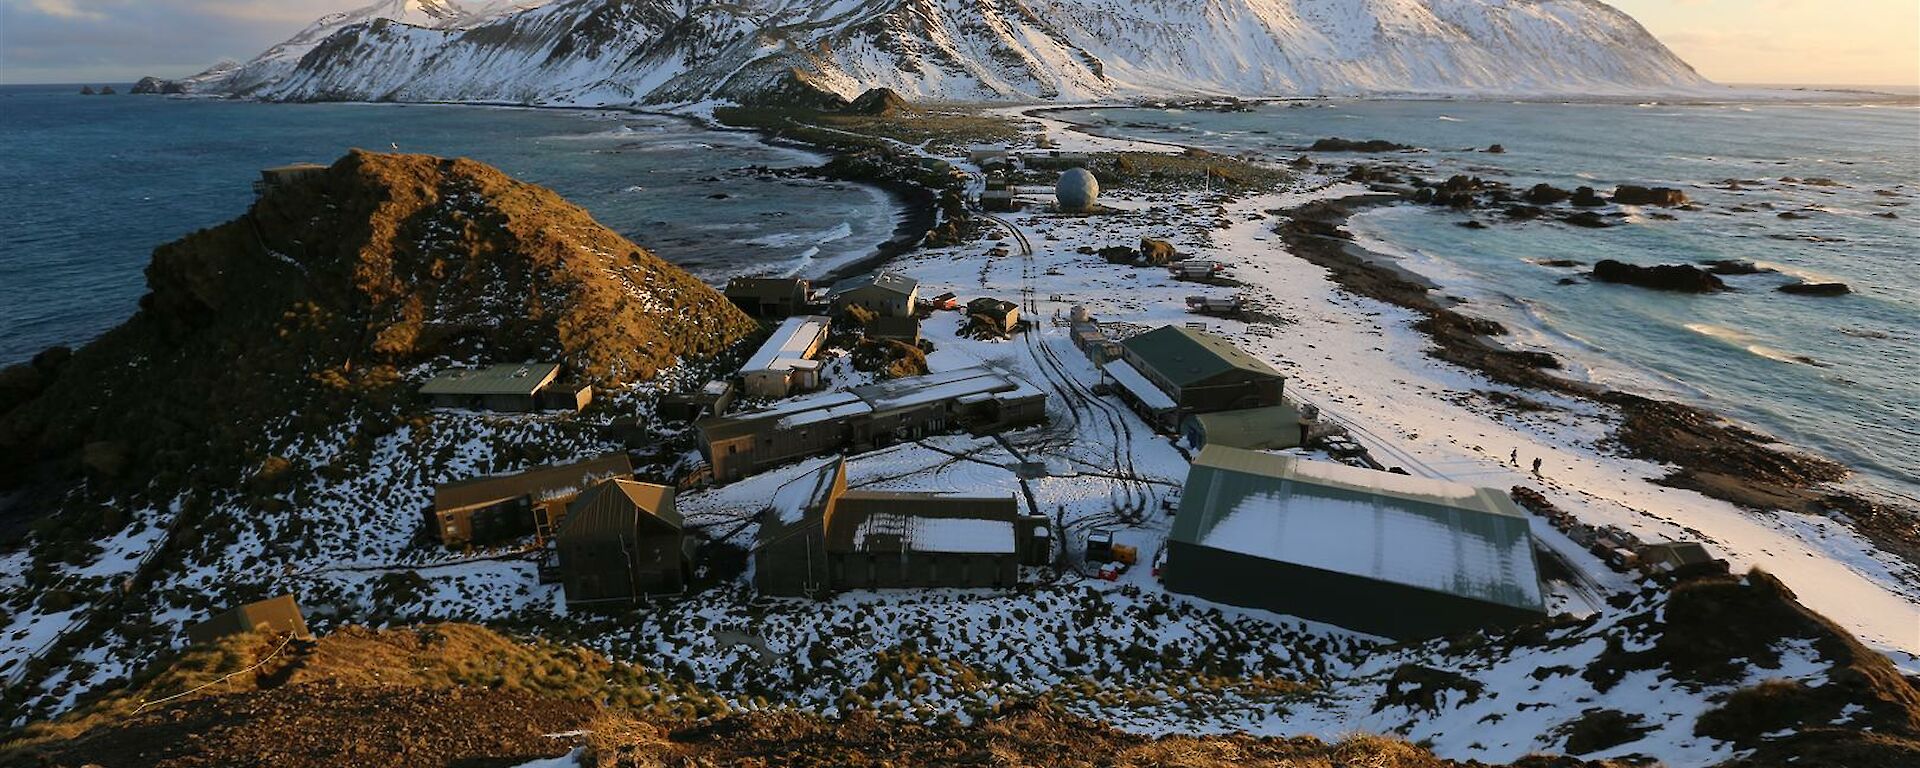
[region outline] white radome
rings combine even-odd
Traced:
[[[1100,190],[1098,181],[1090,172],[1083,168],[1073,168],[1061,174],[1056,190],[1057,206],[1063,211],[1084,211],[1091,210],[1095,207]]]

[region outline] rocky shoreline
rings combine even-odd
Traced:
[[[1348,291],[1409,309],[1423,316],[1413,327],[1433,340],[1432,356],[1481,373],[1501,383],[1578,397],[1615,408],[1625,418],[1610,440],[1625,455],[1676,467],[1659,483],[1687,489],[1755,511],[1785,510],[1841,518],[1883,550],[1920,565],[1920,514],[1886,505],[1832,484],[1850,474],[1846,466],[1797,450],[1700,407],[1615,390],[1557,375],[1561,363],[1549,353],[1508,349],[1496,340],[1508,332],[1499,323],[1462,314],[1434,296],[1431,285],[1354,243],[1344,224],[1364,208],[1397,203],[1400,195],[1372,194],[1315,202],[1271,213],[1286,220],[1276,228],[1291,253],[1328,270],[1331,279]]]

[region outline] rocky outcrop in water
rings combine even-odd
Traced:
[[[1685,205],[1689,202],[1688,196],[1681,190],[1662,187],[1647,187],[1635,185],[1620,185],[1613,195],[1613,203],[1624,205],[1674,207]]]
[[[1850,294],[1852,291],[1849,285],[1839,282],[1816,282],[1799,281],[1778,287],[1779,292],[1796,295],[1815,296],[1840,296]]]
[[[1604,282],[1632,285],[1658,290],[1694,293],[1704,293],[1725,290],[1726,286],[1719,278],[1707,271],[1691,265],[1661,265],[1646,267],[1609,259],[1596,263],[1592,272],[1593,278]]]
[[[1309,151],[1328,152],[1346,152],[1375,153],[1409,151],[1416,148],[1414,147],[1380,139],[1352,140],[1336,137],[1318,139],[1309,147]]]
[[[187,88],[182,82],[173,80],[165,80],[151,76],[141,78],[133,87],[129,93],[140,95],[167,94],[167,95],[187,93]]]

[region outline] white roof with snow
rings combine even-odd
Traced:
[[[1124,360],[1110,360],[1104,367],[1105,372],[1109,375],[1122,387],[1149,409],[1158,411],[1175,409],[1177,405],[1167,394],[1155,386],[1142,374]]]
[[[1172,537],[1190,544],[1323,570],[1542,611],[1543,599],[1527,518],[1500,492],[1448,482],[1211,445],[1194,460]]]
[[[1016,528],[1011,521],[973,518],[940,518],[888,513],[871,515],[854,532],[853,544],[857,551],[866,551],[869,534],[897,535],[905,548],[911,551],[933,553],[994,554],[1016,554]]]
[[[809,362],[809,355],[824,338],[831,322],[829,318],[818,316],[795,316],[787,319],[740,369],[741,374],[764,371],[783,371],[806,367]]]

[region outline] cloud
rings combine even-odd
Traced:
[[[64,19],[85,20],[98,20],[105,19],[106,15],[97,11],[80,9],[76,6],[74,0],[28,0],[26,6],[45,15]]]

